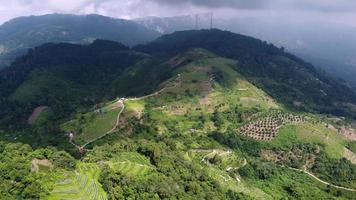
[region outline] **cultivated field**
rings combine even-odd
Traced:
[[[76,172],[67,172],[64,179],[56,183],[56,184],[48,199],[51,200],[106,200],[107,198],[106,194],[98,180],[100,172],[98,165],[94,164],[84,163],[80,163],[82,164],[78,164]]]

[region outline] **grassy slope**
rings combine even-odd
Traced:
[[[87,113],[78,115],[76,119],[67,122],[62,125],[62,130],[68,132],[73,131],[77,134],[74,139],[77,144],[83,144],[106,133],[112,129],[116,123],[117,117],[121,109],[121,107],[116,106],[117,102],[112,103],[112,102],[102,108],[102,113],[95,113],[94,111]]]
[[[329,157],[332,158],[338,159],[342,158],[347,141],[339,134],[334,131],[327,128],[323,124],[319,124],[305,123],[306,124],[294,125],[289,125],[282,128],[278,137],[272,141],[267,143],[268,146],[277,147],[289,147],[294,144],[301,143],[312,143],[322,145],[325,147],[325,150]]]

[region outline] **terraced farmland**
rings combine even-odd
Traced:
[[[151,173],[155,170],[154,166],[151,165],[149,160],[143,156],[137,153],[131,152],[127,152],[119,155],[115,158],[110,161],[106,162],[114,171],[118,171],[127,176],[139,178],[142,178]]]
[[[267,116],[255,121],[249,123],[239,128],[237,131],[243,135],[259,140],[271,140],[277,136],[279,132],[279,129],[284,125],[288,124],[301,123],[305,121],[305,119],[301,116],[297,115],[278,112],[274,113],[269,113]]]
[[[125,161],[121,162],[110,162],[108,163],[110,167],[116,171],[118,171],[128,176],[135,177],[142,177],[149,174],[150,171],[154,169],[153,168],[147,165],[144,165],[128,161]]]
[[[202,169],[207,173],[209,177],[213,179],[219,184],[225,188],[236,192],[243,193],[256,199],[274,199],[263,191],[249,184],[245,180],[241,179],[241,176],[237,172],[237,170],[247,164],[246,160],[242,157],[240,157],[234,152],[230,150],[218,149],[193,149],[186,152],[186,158],[189,160],[199,160],[202,165]],[[217,158],[217,163],[213,160]]]
[[[106,194],[101,185],[98,181],[100,171],[99,167],[95,164],[86,163],[82,163],[77,166],[77,170],[74,172],[67,172],[64,179],[56,183],[56,184],[48,199],[51,200],[106,200],[107,198]]]

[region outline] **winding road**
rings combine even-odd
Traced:
[[[80,147],[82,149],[83,149],[88,145],[102,138],[115,131],[119,124],[120,118],[121,115],[125,108],[125,104],[124,103],[122,100],[118,100],[118,104],[119,103],[122,105],[121,108],[120,112],[118,113],[115,125],[113,126],[111,130],[110,130],[104,134],[100,136],[89,141]]]
[[[122,105],[121,108],[121,109],[117,116],[115,125],[113,126],[111,130],[100,136],[89,141],[81,146],[80,146],[76,144],[70,139],[69,142],[74,146],[81,152],[84,152],[89,150],[84,148],[86,147],[86,146],[112,133],[118,128],[120,120],[120,117],[123,112],[125,108],[125,102],[128,101],[135,101],[145,99],[150,97],[155,96],[161,93],[167,89],[170,88],[174,88],[180,85],[181,83],[181,76],[182,75],[178,74],[176,79],[175,80],[176,84],[170,87],[165,87],[160,90],[155,92],[151,94],[136,98],[137,97],[131,98],[117,98],[120,99],[116,102]]]
[[[313,174],[305,170],[289,167],[286,168],[296,171],[301,172],[302,172],[308,175],[314,179],[326,185],[328,185],[335,188],[340,189],[341,189],[349,191],[356,192],[356,189],[348,188],[340,186],[335,185],[328,182],[322,180],[317,177]]]

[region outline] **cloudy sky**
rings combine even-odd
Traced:
[[[115,17],[128,19],[149,16],[168,16],[206,12],[214,11],[217,15],[222,17],[232,15],[261,16],[269,16],[310,19],[319,19],[356,26],[356,1],[352,0],[0,0],[0,24],[14,17],[30,15],[38,15],[52,13],[60,13],[89,14],[93,13]]]

